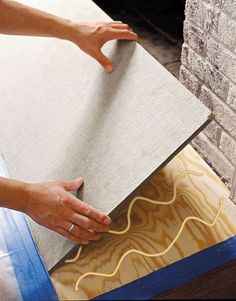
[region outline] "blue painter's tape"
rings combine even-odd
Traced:
[[[0,208],[0,231],[2,231],[11,261],[22,297],[23,301],[44,301],[48,300],[53,301],[59,299],[43,262],[34,242],[27,224],[24,214],[8,209]],[[1,176],[9,177],[7,168],[2,156],[0,154],[0,166]]]
[[[235,259],[236,259],[236,236],[235,236],[224,241],[179,261],[130,283],[96,298],[93,300],[148,300],[177,287],[198,276]]]
[[[47,271],[36,248],[36,247],[30,233],[27,223],[23,214],[15,211],[1,208],[0,211],[0,218],[1,230],[3,234],[14,270],[22,297],[23,301],[32,301],[30,300],[41,301],[49,300],[51,301],[58,300],[58,298]]]

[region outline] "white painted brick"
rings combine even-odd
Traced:
[[[203,22],[202,5],[202,1],[198,0],[187,0],[186,2],[185,11],[185,15],[187,20],[192,20],[190,21],[197,25],[201,27],[202,25],[203,27]]]
[[[231,49],[229,50],[235,51],[236,49],[236,21],[228,17],[225,13],[221,13],[219,19],[219,24],[217,33],[215,35],[216,38],[226,46],[226,48]]]
[[[224,0],[210,0],[208,1],[213,7],[217,7],[221,8],[222,6],[222,1]]]
[[[233,165],[236,166],[236,140],[235,140],[229,136],[226,132],[223,131],[221,136],[220,143],[220,148],[221,150]]]
[[[201,84],[200,83],[198,79],[193,75],[182,65],[180,68],[179,79],[187,88],[188,89],[196,96],[198,95],[198,92],[200,89]]]
[[[214,119],[204,130],[205,135],[217,146],[219,146],[220,138],[221,137],[222,129]]]
[[[182,66],[180,70],[180,78],[181,82],[212,110],[215,116],[215,120],[194,140],[193,145],[217,171],[224,179],[232,184],[233,171],[235,172],[233,189],[231,196],[236,200],[236,163],[235,159],[236,129],[236,0],[186,0],[186,20],[184,26],[184,41],[181,58],[182,62]]]
[[[236,19],[236,1],[234,0],[222,0],[221,6],[223,10],[224,11],[230,16],[234,19]]]
[[[186,43],[199,54],[203,56],[205,55],[206,49],[205,35],[204,31],[193,25],[190,22],[186,21],[184,23],[184,39],[185,43]]]
[[[182,48],[181,60],[183,65],[189,70],[191,71],[193,75],[194,75],[202,81],[204,81],[204,76],[205,78],[204,71],[204,62],[201,56],[200,56],[194,51],[185,43],[184,44]]]
[[[214,6],[206,4],[207,5],[203,5],[203,13],[204,17],[203,22],[203,27],[206,33],[207,32],[209,34],[216,33],[218,29],[219,23],[220,9]]]
[[[214,113],[216,122],[221,125],[223,129],[230,133],[233,138],[236,139],[236,115],[234,111],[230,109],[228,105],[223,102],[213,93],[205,86],[202,86],[199,96],[200,100]]]
[[[234,169],[234,167],[224,155],[207,137],[204,133],[200,133],[191,143],[195,149],[199,152],[210,165],[224,181],[225,182],[229,183],[229,186],[233,185],[232,184]]]
[[[232,19],[225,13],[221,10],[215,7],[210,6],[205,4],[204,9],[204,27],[205,33],[209,34],[207,35],[212,35],[215,39],[221,43],[228,49],[232,51],[236,51],[236,21]]]
[[[211,89],[217,96],[223,100],[225,100],[228,94],[229,85],[229,81],[227,77],[219,71],[213,65],[206,61],[205,61],[203,65],[204,78],[203,82],[204,80],[205,85]]]
[[[189,48],[187,44],[185,43],[184,42],[182,46],[181,57],[181,61],[183,65],[187,66],[188,64]]]
[[[198,54],[194,51],[185,43],[182,49],[182,53],[181,58],[182,63],[192,74],[198,78],[203,82],[216,94],[222,99],[225,100],[227,96],[229,87],[229,81],[227,77],[219,71],[211,64],[205,60]]]
[[[236,85],[230,82],[229,85],[229,90],[228,94],[227,101],[226,101],[229,106],[235,111],[236,111]]]
[[[224,47],[213,38],[209,35],[207,38],[207,59],[210,62],[218,69],[224,74],[230,78],[235,84],[236,82],[236,55],[231,52]]]

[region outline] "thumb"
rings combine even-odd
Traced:
[[[77,178],[77,179],[69,181],[63,182],[62,185],[66,191],[72,191],[76,190],[80,188],[84,182],[85,181],[81,178]]]
[[[111,61],[103,54],[101,50],[99,50],[94,56],[94,57],[104,68],[108,73],[111,73],[113,70],[113,66]]]

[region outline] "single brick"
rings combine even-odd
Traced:
[[[201,87],[200,81],[193,75],[182,65],[180,68],[179,79],[187,88],[188,89],[196,96],[198,96],[198,92],[200,89],[200,85]]]
[[[200,55],[199,55],[194,51],[185,43],[184,44],[182,49],[181,60],[183,65],[194,75],[202,81],[204,81],[205,76],[204,71],[204,61]]]
[[[187,66],[188,64],[189,48],[187,44],[185,43],[184,42],[182,46],[181,57],[181,61],[183,65]]]
[[[231,52],[221,45],[213,38],[209,35],[207,38],[207,60],[210,62],[218,69],[224,74],[230,78],[235,84],[236,82],[236,74],[235,70],[236,62],[236,55]]]
[[[235,111],[236,111],[236,85],[231,82],[229,84],[229,90],[228,94],[227,101],[226,101],[229,106]]]
[[[236,140],[235,140],[229,136],[226,132],[223,131],[221,136],[220,143],[220,148],[222,151],[232,164],[236,166]]]
[[[193,23],[201,27],[202,25],[203,27],[203,22],[202,5],[202,1],[198,0],[187,0],[186,3],[185,8],[185,12],[186,20],[190,20]]]
[[[235,52],[236,48],[236,20],[234,20],[230,18],[224,13],[223,12],[220,14],[219,21],[218,31],[215,36],[215,37],[226,46],[226,48],[230,49],[230,50]]]
[[[220,10],[214,6],[206,4],[204,4],[203,7],[203,11],[204,19],[203,28],[205,31],[205,33],[211,34],[217,32],[219,26],[219,22]]]
[[[222,129],[214,119],[204,130],[205,135],[217,146],[219,146],[220,138],[221,137]]]
[[[203,157],[224,181],[224,182],[228,183],[229,187],[231,187],[233,178],[234,168],[234,167],[224,155],[207,137],[204,133],[200,133],[191,143],[193,146]]]
[[[202,86],[199,96],[200,100],[214,113],[216,122],[221,125],[223,129],[230,133],[233,138],[236,139],[236,115],[234,111],[230,109],[230,108],[227,104],[222,101],[213,93],[205,86]]]
[[[204,71],[204,82],[206,85],[208,87],[218,96],[223,100],[225,100],[228,94],[229,85],[229,81],[227,77],[219,71],[213,65],[206,61],[205,61],[203,65]]]
[[[203,56],[205,55],[206,49],[205,35],[204,31],[200,29],[195,26],[193,26],[190,22],[186,21],[184,23],[184,41],[193,49],[198,53]]]

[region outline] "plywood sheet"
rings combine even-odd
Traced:
[[[26,181],[44,181],[56,179],[71,179],[81,176],[86,180],[83,192],[83,200],[102,211],[109,213],[115,208],[148,177],[162,166],[209,121],[210,112],[184,87],[139,45],[133,42],[110,42],[103,50],[114,61],[115,71],[110,75],[105,73],[100,66],[71,43],[55,39],[0,36],[0,149],[6,159],[12,177]],[[83,21],[107,21],[111,19],[90,0],[78,0],[36,1],[24,0],[23,2],[74,20]],[[37,225],[30,220],[31,229],[36,242],[48,269],[54,266],[73,245],[58,235]]]
[[[176,202],[171,205],[165,206],[158,206],[141,201],[133,207],[131,218],[132,226],[128,233],[122,236],[104,234],[101,241],[92,243],[84,248],[80,258],[77,262],[63,265],[52,273],[51,277],[60,299],[65,300],[91,299],[142,277],[150,273],[227,239],[236,234],[236,207],[229,199],[229,191],[199,155],[195,152],[191,146],[187,147],[156,175],[137,191],[137,195],[143,196],[160,201],[168,201],[172,198],[174,182],[179,174],[185,170],[191,170],[203,173],[202,177],[187,175],[182,178],[178,185]],[[132,248],[151,253],[163,251],[171,242],[178,231],[184,219],[189,216],[197,216],[207,221],[211,222],[214,218],[219,205],[220,198],[224,198],[224,206],[219,219],[213,228],[209,228],[195,221],[189,221],[176,244],[163,257],[148,258],[135,254],[130,254],[123,262],[117,274],[111,278],[89,276],[82,281],[78,291],[74,291],[75,283],[79,276],[87,272],[94,272],[109,273],[113,272],[119,260],[124,253]],[[127,223],[126,216],[130,199],[117,211],[113,221],[112,228],[118,230],[124,229]]]

